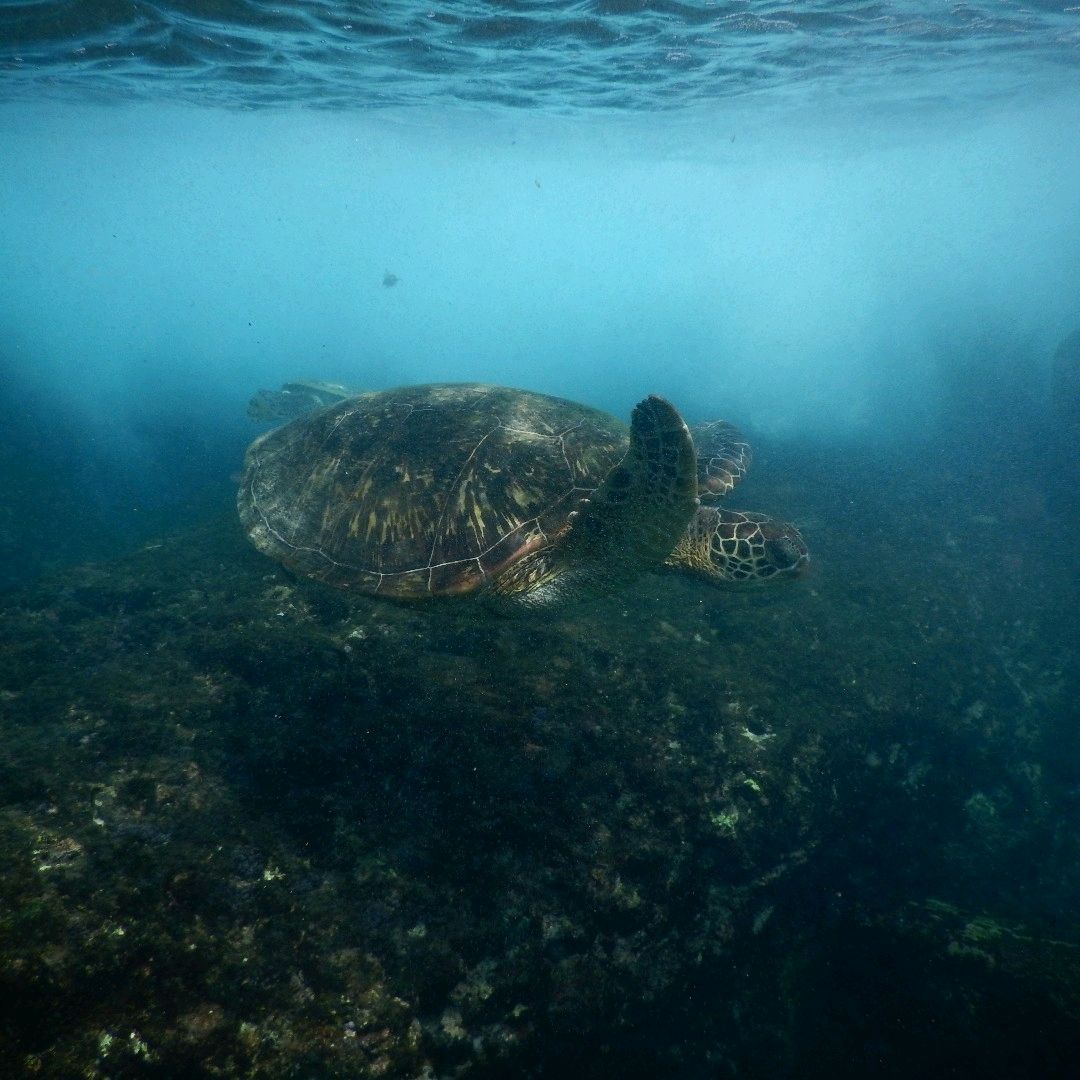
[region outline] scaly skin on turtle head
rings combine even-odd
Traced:
[[[809,552],[796,526],[759,514],[702,506],[664,565],[702,576],[716,584],[758,583],[801,574],[809,566]]]

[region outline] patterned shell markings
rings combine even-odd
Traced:
[[[336,585],[403,597],[469,592],[521,555],[551,541],[562,530],[579,498],[597,486],[626,452],[629,432],[618,420],[579,404],[533,393],[471,384],[411,387],[359,396],[268,433],[250,448],[240,498],[240,514],[256,546],[296,570]]]

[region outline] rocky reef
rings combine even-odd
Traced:
[[[1043,520],[1037,500],[1003,508],[946,468],[898,482],[895,461],[857,466],[799,456],[768,471],[799,478],[774,500],[801,523],[815,555],[814,573],[790,588],[718,592],[672,576],[648,577],[628,593],[554,617],[509,620],[385,604],[299,581],[248,548],[232,515],[155,541],[125,560],[73,568],[6,597],[0,629],[0,1066],[3,1076],[306,1078],[1054,1076],[1080,1058],[1080,790],[1073,532]]]

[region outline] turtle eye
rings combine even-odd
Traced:
[[[807,549],[798,533],[793,530],[785,530],[777,535],[767,538],[765,545],[768,558],[778,572],[802,571],[807,564]]]

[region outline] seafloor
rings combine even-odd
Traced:
[[[719,592],[673,576],[648,577],[625,595],[553,618],[488,619],[359,599],[295,579],[248,547],[233,516],[156,540],[131,557],[69,569],[6,597],[0,636],[0,1075],[70,1078],[635,1077],[1065,1077],[1080,1058],[1080,735],[1077,719],[1075,524],[1053,510],[1026,461],[1004,485],[998,461],[980,475],[898,452],[861,463],[839,451],[831,457],[775,454],[734,503],[794,517],[814,550],[813,573],[789,588]]]

